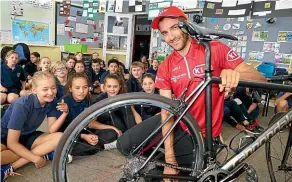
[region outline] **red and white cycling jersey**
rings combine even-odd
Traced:
[[[196,40],[192,40],[189,51],[185,57],[181,56],[177,51],[172,52],[163,62],[159,67],[157,74],[155,85],[157,88],[165,90],[172,90],[177,98],[188,85],[190,80],[194,78],[190,84],[186,93],[186,97],[198,86],[205,74],[205,51],[204,47],[196,42]],[[213,75],[219,77],[222,70],[225,69],[235,69],[238,65],[244,61],[237,53],[221,42],[215,41],[211,41],[211,63],[213,71]],[[217,137],[221,133],[224,103],[224,93],[219,93],[219,86],[216,84],[212,84],[212,117],[213,137]],[[190,112],[197,121],[201,129],[204,136],[206,132],[205,123],[205,92],[203,92],[190,109]]]

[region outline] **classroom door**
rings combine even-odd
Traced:
[[[130,68],[129,67],[131,63],[132,53],[133,31],[133,15],[131,14],[106,13],[105,13],[104,31],[103,50],[103,58],[107,61],[112,58],[115,57],[117,58],[125,64],[126,68]]]

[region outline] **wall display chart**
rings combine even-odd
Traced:
[[[71,5],[70,16],[67,17],[63,16],[57,16],[56,28],[55,32],[56,32],[56,45],[62,45],[70,43],[73,44],[84,44],[88,45],[88,48],[102,48],[103,40],[103,33],[104,29],[103,25],[104,19],[104,13],[97,13],[95,18],[83,17],[83,7]],[[59,15],[60,8],[60,4],[57,2],[56,9],[56,14]]]
[[[47,1],[44,3],[39,0],[31,0],[27,1],[1,1],[1,7],[0,5],[1,13],[0,42],[15,44],[14,43],[22,42],[31,45],[54,45],[54,33],[53,35],[55,25],[53,23],[53,14],[52,1]],[[44,16],[34,16],[37,14],[41,14]]]

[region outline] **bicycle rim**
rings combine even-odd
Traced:
[[[282,181],[292,181],[292,173],[291,169],[292,165],[292,156],[290,152],[289,155],[287,159],[286,164],[287,169],[281,168],[281,163],[283,159],[284,153],[286,146],[289,134],[290,129],[288,128],[284,128],[281,132],[277,133],[273,138],[266,143],[265,147],[266,153],[266,157],[267,165],[271,181],[273,182]],[[270,125],[274,124],[283,114],[284,113],[277,113],[277,114],[273,116],[269,124]]]
[[[157,95],[153,95],[142,93],[132,93],[130,94],[124,94],[103,100],[102,102],[97,103],[83,111],[69,126],[64,133],[57,147],[53,163],[53,176],[55,182],[60,182],[69,181],[68,176],[72,174],[67,173],[67,168],[73,168],[73,173],[78,171],[77,160],[75,167],[75,159],[73,162],[74,164],[66,164],[66,156],[69,154],[74,142],[82,129],[88,125],[88,123],[101,114],[119,107],[137,105],[141,104],[159,107],[166,110],[171,113],[176,114],[175,109],[179,106],[179,102]],[[121,168],[126,164],[118,164],[125,162],[125,158],[120,155],[118,159],[113,159],[113,156],[120,153],[117,151],[102,151],[93,156],[103,158],[104,162],[112,164],[110,168],[102,168],[105,166],[100,166],[92,161],[91,166],[86,166],[98,169],[98,173],[96,181],[102,181],[101,178],[110,177],[104,181],[117,181],[121,177],[113,178],[115,171],[121,175]],[[183,118],[184,123],[187,125],[194,144],[195,151],[192,168],[196,170],[192,171],[192,175],[198,174],[193,171],[201,171],[203,168],[203,139],[199,127],[193,117],[188,112]],[[75,181],[81,181],[83,180],[77,179]],[[70,181],[74,181],[74,179],[70,179]],[[91,182],[94,179],[90,179]]]

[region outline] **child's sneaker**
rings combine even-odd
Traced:
[[[53,151],[44,156],[45,159],[48,160],[53,160],[55,153],[55,151]]]
[[[109,150],[118,148],[117,147],[117,140],[116,140],[112,142],[107,144],[104,144],[104,150]]]
[[[55,153],[55,151],[53,151],[44,156],[45,159],[47,160],[51,160],[52,161],[54,157]],[[67,163],[71,163],[73,159],[72,155],[68,154],[67,159]]]
[[[14,172],[14,169],[11,164],[6,164],[8,165],[1,165],[1,181],[3,181],[10,176],[15,176],[13,175],[18,174]]]

